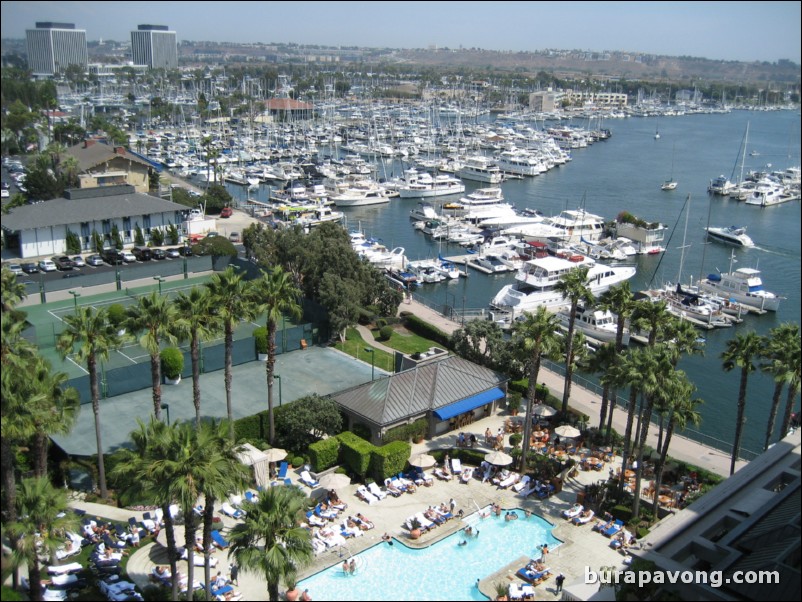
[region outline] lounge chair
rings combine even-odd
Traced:
[[[316,487],[318,485],[318,481],[314,479],[308,471],[305,470],[300,473],[300,480],[306,485],[312,488]]]
[[[323,519],[315,515],[314,511],[311,510],[306,513],[307,518],[307,522],[312,526],[323,526],[327,523]]]
[[[539,499],[543,499],[547,498],[555,491],[555,487],[550,482],[547,486],[543,486],[537,491],[537,495]]]
[[[512,581],[509,585],[508,590],[509,600],[523,600],[523,594],[518,584]]]
[[[524,490],[525,487],[527,487],[531,479],[530,475],[524,475],[520,480],[512,485],[512,489],[517,493],[519,493]]]
[[[594,516],[594,511],[592,509],[585,511],[588,513],[583,513],[577,516],[572,519],[572,523],[576,525],[582,525],[586,524],[592,520]]]
[[[623,527],[623,522],[620,520],[616,520],[615,523],[606,529],[601,531],[604,535],[610,538],[617,534]]]
[[[474,469],[471,467],[467,467],[463,469],[460,478],[461,482],[466,483],[470,482],[472,480],[473,476]]]
[[[245,518],[245,512],[240,509],[236,509],[227,502],[222,503],[220,511],[225,515],[238,520]]]
[[[448,481],[452,479],[452,475],[450,473],[439,467],[434,469],[434,473],[436,477],[442,480]]]
[[[250,491],[246,491],[244,495],[245,495],[245,501],[249,502],[250,503],[257,503],[258,501],[258,496]]]
[[[523,580],[534,585],[536,585],[546,580],[550,575],[550,568],[546,568],[541,571],[533,571],[529,570],[525,567],[523,567],[515,574]]]
[[[511,474],[508,469],[502,469],[492,480],[493,484],[497,485],[508,478]]]
[[[524,600],[535,600],[535,591],[534,586],[529,584],[525,584],[521,586],[521,592]]]
[[[211,536],[213,545],[221,549],[225,549],[229,547],[229,543],[222,535],[218,530],[211,530]]]
[[[226,585],[219,588],[210,587],[211,594],[216,598],[219,599],[225,599],[226,594],[234,591],[234,587],[230,585]],[[222,596],[222,598],[218,597]]]
[[[518,482],[520,476],[517,472],[513,472],[504,480],[499,482],[498,487],[502,489],[505,489],[510,486]]]
[[[369,504],[373,504],[379,501],[377,497],[372,494],[363,484],[357,488],[356,493],[357,497],[358,497]]]
[[[584,506],[580,504],[575,504],[570,508],[563,511],[562,514],[566,519],[572,519],[577,516],[584,511]]]
[[[532,494],[533,492],[537,490],[538,486],[535,480],[531,480],[527,484],[519,493],[521,497],[525,498]]]
[[[83,564],[77,562],[73,562],[68,564],[55,566],[48,566],[47,569],[48,574],[55,575],[62,575],[72,573],[76,573],[80,572],[84,570]]]
[[[421,524],[423,528],[424,526],[428,530],[434,528],[437,524],[424,516],[423,512],[417,512],[414,516]]]
[[[279,470],[277,475],[277,479],[282,480],[286,478],[287,476],[288,466],[288,462],[285,461],[280,463]]]
[[[452,459],[451,460],[452,473],[454,474],[460,474],[462,471],[461,462],[458,458],[454,458]]]
[[[412,479],[417,486],[428,486],[432,485],[434,481],[432,477],[426,475],[423,469],[416,467],[408,474],[408,478]]]
[[[377,483],[372,482],[368,484],[368,489],[370,493],[380,500],[384,499],[387,495],[387,493],[381,490]]]
[[[403,494],[403,490],[402,490],[388,477],[385,481],[385,486],[387,493],[395,497],[399,497]]]
[[[233,494],[229,495],[229,501],[231,505],[235,507],[239,507],[242,503],[243,499],[241,495],[236,494]]]

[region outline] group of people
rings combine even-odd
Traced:
[[[457,437],[457,447],[475,447],[478,442],[477,438],[475,434],[471,433],[467,435],[461,431]]]
[[[349,560],[345,560],[342,565],[342,569],[344,574],[349,575],[354,575],[356,572],[356,563],[354,557]]]

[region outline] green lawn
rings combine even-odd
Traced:
[[[402,332],[395,330],[389,341],[381,341],[384,345],[397,350],[405,354],[412,354],[418,352],[427,352],[435,343],[418,335],[406,330]],[[377,340],[379,336],[379,329],[374,328],[372,331]]]
[[[372,354],[375,366],[390,373],[394,372],[394,360],[391,354],[375,348],[364,341],[358,331],[354,328],[348,328],[346,334],[346,339],[345,343],[337,342],[334,347],[358,359],[370,363]],[[365,350],[367,349],[373,349],[373,354]]]

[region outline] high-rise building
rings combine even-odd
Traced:
[[[131,32],[132,50],[132,57],[134,65],[145,65],[152,69],[173,69],[178,67],[177,37],[175,31],[170,31],[167,26],[159,25],[139,25],[137,30]]]
[[[86,69],[88,62],[88,56],[86,36],[86,31],[75,29],[75,25],[71,23],[37,22],[36,29],[26,30],[26,42],[29,68],[34,75],[53,75],[64,72],[69,65],[78,65]]]

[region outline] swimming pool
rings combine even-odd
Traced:
[[[336,565],[300,582],[299,589],[308,589],[313,599],[326,600],[487,600],[476,587],[476,579],[482,579],[523,555],[536,558],[540,554],[538,547],[546,542],[551,550],[562,543],[550,534],[554,526],[543,518],[533,515],[526,519],[523,510],[515,510],[519,520],[509,521],[494,517],[481,520],[475,513],[465,520],[480,532],[478,538],[468,537],[466,546],[459,543],[467,540],[461,530],[425,549],[411,549],[396,540],[392,546],[383,542],[356,556],[357,570],[355,575],[345,575],[340,565]]]

